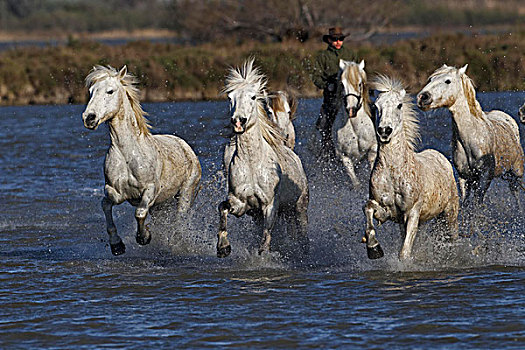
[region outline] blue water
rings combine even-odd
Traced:
[[[104,182],[102,163],[110,139],[105,125],[93,132],[84,128],[80,117],[85,106],[52,106],[0,107],[0,189],[3,194],[0,216],[0,348],[43,348],[64,349],[99,348],[160,349],[233,347],[248,348],[485,349],[522,349],[525,345],[525,235],[522,217],[504,181],[496,180],[491,186],[481,216],[471,223],[461,213],[462,230],[470,229],[471,236],[452,244],[442,244],[441,234],[431,222],[422,226],[415,241],[413,259],[402,263],[397,257],[402,242],[397,225],[387,223],[377,229],[385,254],[383,259],[370,261],[360,240],[365,228],[362,207],[367,198],[367,188],[354,189],[338,165],[328,167],[316,162],[316,142],[313,128],[321,100],[301,100],[296,121],[297,151],[303,161],[310,185],[309,228],[311,254],[299,264],[283,258],[277,251],[263,257],[255,254],[259,238],[250,218],[229,218],[229,230],[233,253],[227,259],[216,259],[217,205],[227,194],[221,163],[223,146],[227,142],[228,108],[225,102],[165,103],[145,104],[156,133],[174,133],[186,139],[199,156],[203,170],[202,187],[183,235],[175,245],[166,242],[173,230],[168,212],[152,225],[152,244],[143,247],[136,244],[133,209],[128,203],[114,208],[115,222],[128,250],[122,257],[111,256],[100,203]],[[434,147],[450,158],[450,118],[445,110],[421,115],[422,147]],[[479,94],[483,107],[503,109],[515,117],[525,97],[525,92]],[[366,167],[358,172],[363,179],[366,175]]]

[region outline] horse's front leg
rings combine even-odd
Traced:
[[[151,239],[151,235],[147,229],[146,229],[144,224],[149,210],[154,203],[156,191],[155,184],[149,184],[143,192],[142,195],[141,200],[137,207],[135,212],[135,216],[137,223],[137,229],[136,240],[138,244],[142,245],[146,245],[150,243]]]
[[[418,208],[413,208],[406,216],[404,228],[405,227],[406,232],[405,239],[399,256],[400,260],[405,260],[410,258],[411,252],[412,247],[417,233],[419,223],[420,211]]]
[[[362,243],[366,243],[367,247],[367,255],[369,259],[377,259],[383,257],[384,253],[376,237],[375,227],[373,221],[375,216],[380,223],[387,220],[387,214],[385,210],[374,200],[368,200],[363,209],[365,215],[366,221],[366,226],[365,235],[362,239]]]
[[[111,251],[113,255],[120,255],[125,253],[125,246],[121,239],[117,234],[117,230],[112,217],[112,209],[113,205],[122,203],[125,199],[112,187],[106,184],[105,189],[105,196],[102,200],[101,204],[105,215],[106,222],[107,232],[109,236],[109,240]]]
[[[241,216],[246,212],[247,208],[244,203],[233,196],[229,196],[227,200],[220,203],[218,208],[219,214],[219,231],[217,235],[218,239],[217,244],[217,257],[222,258],[227,257],[231,252],[231,246],[227,237],[228,233],[227,230],[227,217],[229,213],[231,213],[237,216]]]
[[[343,154],[340,154],[340,158],[342,161],[345,167],[346,172],[350,178],[352,182],[353,187],[355,188],[359,188],[360,186],[360,182],[357,177],[355,172],[355,168],[351,158]]]
[[[467,199],[470,193],[470,187],[467,182],[467,179],[463,178],[464,177],[459,177],[459,186],[461,194],[461,198],[464,205],[467,204]]]
[[[263,209],[263,214],[264,218],[263,223],[263,231],[261,244],[258,251],[259,255],[266,251],[270,251],[271,232],[274,226],[277,214],[277,204],[275,200]]]

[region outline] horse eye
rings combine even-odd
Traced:
[[[398,104],[397,108],[400,109],[402,108],[402,103]]]
[[[109,90],[108,89],[107,94],[111,94],[109,95],[113,94],[114,90]]]
[[[446,84],[450,84],[451,82],[448,78],[445,82]]]
[[[253,100],[257,99],[256,98],[255,94],[254,97],[253,95],[251,99]]]

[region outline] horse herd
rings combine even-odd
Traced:
[[[398,223],[405,237],[399,259],[410,258],[413,243],[420,223],[438,217],[443,218],[448,227],[448,239],[453,240],[458,237],[458,217],[460,201],[452,166],[443,154],[433,149],[416,152],[416,144],[420,137],[416,109],[400,80],[379,74],[369,83],[367,79],[364,60],[359,63],[341,60],[339,77],[344,91],[344,113],[334,126],[336,153],[355,187],[360,186],[355,170],[355,163],[366,159],[370,165],[369,198],[363,208],[366,220],[364,240],[369,258],[376,259],[385,255],[376,237],[374,219],[381,224],[388,220]],[[272,231],[279,217],[284,217],[287,232],[295,244],[294,251],[302,255],[308,253],[309,241],[307,233],[309,194],[308,181],[300,159],[294,151],[295,133],[292,122],[297,104],[291,95],[281,91],[271,92],[267,90],[265,77],[250,58],[239,67],[229,69],[223,92],[228,95],[233,135],[224,150],[223,162],[228,181],[228,196],[219,205],[219,224],[216,256],[223,258],[231,253],[227,227],[228,213],[238,217],[246,214],[251,215],[261,231],[259,254],[269,251]],[[136,241],[142,245],[150,243],[151,235],[144,225],[148,212],[154,217],[161,203],[176,202],[175,223],[180,222],[197,196],[201,175],[200,162],[191,147],[181,138],[171,135],[153,135],[138,98],[137,79],[124,67],[120,70],[96,65],[86,78],[90,99],[82,116],[85,128],[94,130],[103,122],[108,123],[111,141],[104,163],[105,195],[102,201],[111,251],[116,256],[126,251],[112,218],[112,207],[127,201],[134,206],[137,225]],[[477,101],[473,84],[466,74],[467,65],[459,69],[444,65],[431,75],[427,84],[417,95],[417,106],[423,110],[445,107],[452,113],[452,137],[453,159],[458,175],[461,197],[465,205],[480,205],[494,177],[501,177],[509,182],[511,192],[519,203],[518,190],[523,187],[524,155],[520,142],[518,126],[512,117],[500,111],[483,112]],[[519,110],[521,121],[525,123],[525,105]],[[376,91],[373,103],[368,91]]]

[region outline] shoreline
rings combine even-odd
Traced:
[[[224,77],[229,67],[238,65],[248,57],[256,57],[256,63],[267,76],[270,90],[290,89],[298,98],[318,98],[322,93],[311,82],[309,74],[316,52],[325,49],[325,44],[311,41],[303,44],[296,41],[276,43],[264,43],[249,41],[237,43],[226,42],[221,45],[206,43],[198,46],[144,41],[130,41],[120,45],[109,45],[98,42],[71,39],[64,45],[37,47],[19,47],[0,52],[0,105],[49,105],[80,104],[87,102],[88,92],[84,85],[84,79],[94,65],[128,66],[128,71],[139,77],[142,102],[201,101],[222,100],[220,92],[224,83]],[[380,73],[398,76],[410,87],[409,92],[422,86],[432,72],[443,64],[459,66],[469,63],[467,74],[477,84],[477,91],[523,91],[525,87],[522,76],[525,71],[525,62],[522,58],[525,45],[525,31],[488,35],[448,33],[421,38],[399,40],[392,44],[380,44],[345,42],[354,52],[355,60],[365,59],[368,76]]]

